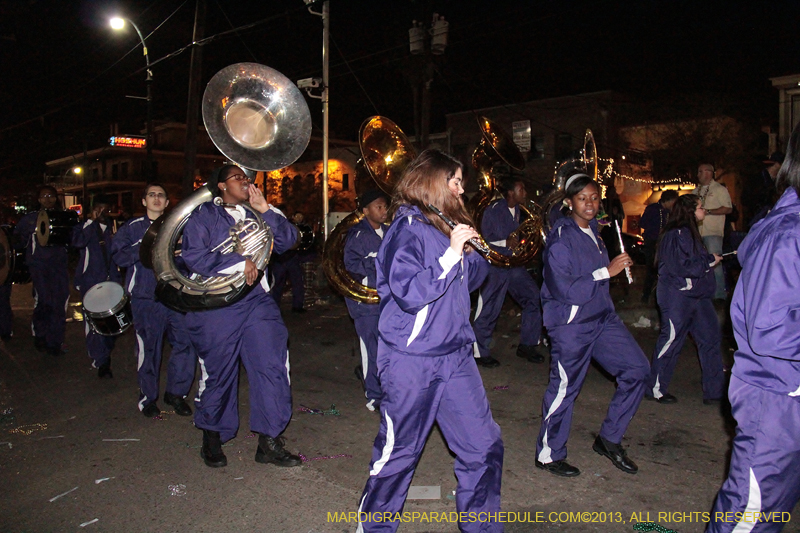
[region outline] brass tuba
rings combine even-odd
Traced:
[[[403,172],[408,165],[417,155],[412,145],[400,128],[393,121],[381,116],[373,116],[366,120],[360,128],[359,144],[362,157],[356,164],[356,182],[366,181],[367,176],[371,177],[384,192],[391,195],[395,185],[399,182]],[[326,242],[323,253],[323,270],[331,286],[344,296],[362,303],[377,304],[379,300],[376,289],[368,287],[353,278],[347,271],[344,265],[344,247],[348,231],[362,220],[364,215],[361,209],[357,209],[334,227]]]
[[[297,160],[307,147],[311,132],[311,116],[303,95],[290,80],[272,68],[254,63],[238,63],[222,69],[211,79],[204,93],[202,107],[204,124],[211,139],[220,151],[233,162],[249,170],[270,171],[285,167]],[[205,310],[226,306],[243,298],[256,284],[246,285],[244,273],[208,278],[195,275],[187,277],[176,267],[175,258],[180,252],[180,237],[191,213],[201,204],[212,200],[221,206],[221,198],[213,198],[212,189],[204,185],[151,225],[142,241],[140,257],[144,266],[152,266],[158,281],[156,296],[164,305],[181,312]],[[261,216],[247,205],[242,206],[255,215],[255,219],[248,218],[230,228],[230,237],[215,249],[221,253],[237,252],[252,260],[261,272],[266,267],[273,245],[272,231]]]
[[[552,221],[548,220],[552,209],[563,202],[565,193],[565,185],[568,177],[578,172],[583,172],[596,181],[598,177],[598,159],[595,141],[591,129],[587,129],[585,133],[583,147],[566,160],[558,163],[553,180],[554,189],[542,200],[544,215],[544,228],[548,233],[552,226]]]
[[[478,174],[480,192],[471,199],[469,206],[477,228],[480,228],[484,211],[495,198],[496,190],[495,178],[492,173],[492,168],[496,163],[503,162],[512,169],[520,171],[525,167],[524,157],[510,136],[498,125],[486,117],[480,116],[477,120],[482,133],[482,140],[473,153],[472,163]],[[539,250],[543,242],[543,215],[540,207],[532,201],[520,205],[521,210],[527,217],[512,235],[518,237],[519,245],[513,249],[510,257],[491,249],[485,256],[488,261],[495,266],[512,267],[521,266],[530,262]]]

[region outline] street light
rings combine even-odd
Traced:
[[[131,19],[115,17],[110,20],[111,27],[116,30],[120,30],[124,28],[126,21],[135,29],[141,42],[146,63],[146,70],[147,74],[146,81],[147,94],[146,92],[147,110],[146,135],[146,162],[145,177],[147,181],[151,181],[152,170],[153,166],[152,147],[152,133],[153,129],[152,124],[152,74],[148,52],[144,37],[138,27]]]

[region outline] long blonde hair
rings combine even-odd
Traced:
[[[429,149],[424,151],[408,165],[394,191],[390,211],[391,217],[401,205],[413,205],[420,209],[433,225],[446,235],[450,236],[450,227],[427,207],[430,204],[438,208],[442,213],[455,222],[474,226],[474,223],[461,201],[448,187],[448,181],[455,175],[458,170],[463,170],[463,165],[457,160],[435,149]]]

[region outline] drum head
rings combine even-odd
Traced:
[[[7,228],[3,227],[0,230],[0,284],[4,284],[9,281],[9,277],[11,273],[11,266],[14,252],[11,246]]]
[[[116,307],[124,299],[124,288],[116,282],[106,281],[97,284],[91,287],[86,293],[83,299],[83,307],[89,313],[107,313]]]

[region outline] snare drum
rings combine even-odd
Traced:
[[[78,216],[76,212],[69,210],[62,211],[52,210],[40,210],[38,214],[35,233],[37,238],[38,244],[42,246],[62,246],[70,244],[73,227],[79,223]]]
[[[125,332],[132,324],[132,314],[129,299],[121,285],[110,281],[104,281],[93,286],[84,294],[83,305],[84,318],[96,333],[106,336],[114,336]]]
[[[30,275],[24,259],[24,249],[13,245],[15,237],[11,228],[7,226],[0,226],[0,285],[5,284],[20,284],[27,283],[31,281]]]

